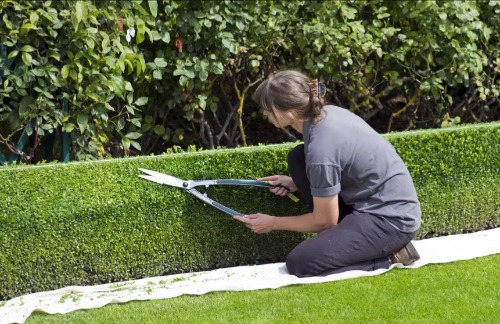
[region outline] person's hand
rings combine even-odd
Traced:
[[[270,191],[280,196],[285,196],[287,193],[296,191],[297,187],[293,181],[291,177],[283,175],[272,175],[274,176],[269,176],[257,179],[260,181],[264,181],[274,186],[283,186],[270,189]],[[288,191],[284,188],[282,187],[286,187],[290,190]]]
[[[244,217],[238,216],[234,216],[234,220],[235,219],[244,223],[250,229],[254,232],[258,234],[270,233],[273,229],[274,216],[263,214],[252,214],[250,215],[245,215]]]

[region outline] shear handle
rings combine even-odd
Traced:
[[[219,179],[217,180],[199,180],[189,181],[188,184],[187,189],[191,189],[198,186],[222,185],[232,185],[251,186],[269,188],[281,187],[282,186],[273,186],[268,183],[263,181],[253,180],[249,180],[227,179]],[[288,191],[290,191],[290,189],[286,187],[282,187]]]
[[[188,192],[204,202],[222,211],[223,212],[232,216],[244,216],[244,214],[240,213],[225,206],[211,199],[195,189],[187,189]]]
[[[272,188],[281,187],[288,191],[287,195],[292,201],[297,202],[300,200],[290,192],[290,189],[284,186],[279,185],[277,186],[269,184],[268,182],[256,180],[250,180],[228,179],[220,179],[218,180],[196,180],[192,181],[184,182],[184,189],[191,189],[197,186],[223,185],[232,185],[251,186],[267,188]]]

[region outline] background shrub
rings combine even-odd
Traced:
[[[282,69],[298,69],[326,82],[329,100],[360,115],[379,131],[440,127],[459,122],[479,122],[499,119],[499,50],[500,2],[487,0],[467,1],[422,1],[357,0],[328,2],[320,1],[197,1],[180,0],[136,1],[32,1],[4,1],[0,7],[0,158],[13,154],[25,162],[59,159],[60,135],[71,134],[71,158],[77,160],[140,154],[160,153],[173,145],[213,148],[295,140],[298,134],[288,131],[280,131],[262,121],[258,108],[250,99],[256,85],[274,71]],[[25,145],[16,146],[24,130],[30,139]]]

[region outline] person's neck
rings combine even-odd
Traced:
[[[298,132],[301,134],[303,134],[304,122],[303,120],[297,120],[289,126],[291,126],[293,128]]]

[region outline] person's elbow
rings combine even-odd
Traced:
[[[331,228],[337,224],[339,215],[338,201],[338,197],[336,194],[335,196],[325,197],[314,197],[313,199],[314,207],[313,212],[313,216],[314,222],[319,232]]]
[[[315,217],[316,219],[315,223],[317,230],[317,232],[321,232],[325,230],[329,229],[337,225],[337,218],[332,215],[331,217]]]

